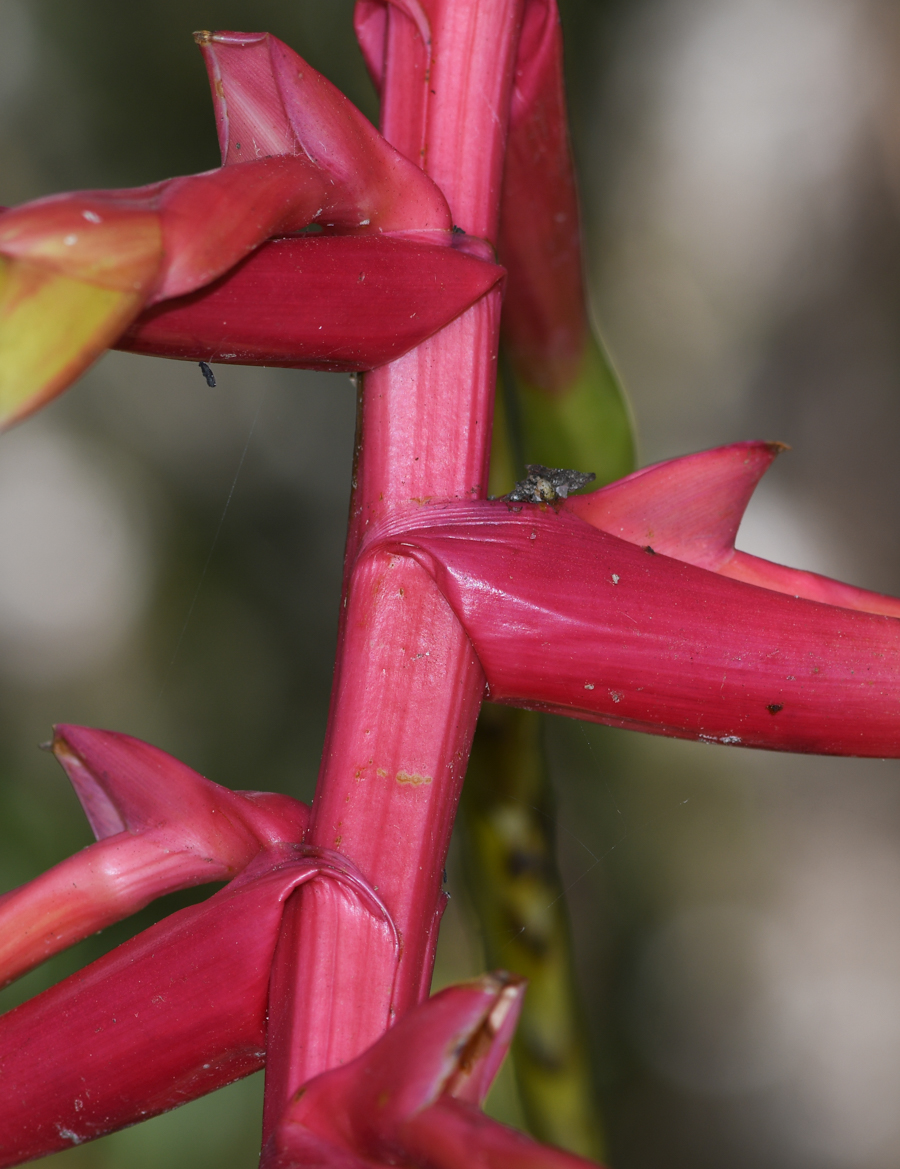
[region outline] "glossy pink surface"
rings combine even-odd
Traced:
[[[502,278],[505,270],[453,248],[395,238],[312,235],[269,242],[213,284],[184,298],[167,301],[144,312],[116,344],[116,348],[157,356],[240,364],[254,364],[346,371],[366,370],[396,359],[451,322]]]
[[[732,444],[654,464],[588,495],[570,497],[560,506],[598,528],[643,547],[650,546],[657,552],[768,589],[837,606],[900,617],[900,600],[804,571],[776,564],[735,549],[735,540],[745,510],[758,483],[777,455],[786,448],[783,444],[751,441]]]
[[[156,898],[179,889],[234,877],[264,848],[280,842],[300,842],[308,822],[309,808],[292,798],[278,794],[233,792],[209,781],[164,752],[134,738],[112,732],[63,725],[56,728],[52,747],[75,789],[98,841],[0,899],[0,986],[10,982],[59,951],[133,913]]]
[[[468,632],[487,678],[491,700],[560,712],[633,729],[705,741],[805,752],[886,757],[900,754],[900,620],[797,599],[735,581],[636,546],[544,505],[485,502],[432,508],[432,527],[395,524],[393,531],[373,534],[373,548],[413,557],[429,571]]]
[[[452,225],[445,195],[424,173],[383,138],[367,118],[332,84],[278,38],[266,33],[221,32],[197,35],[209,74],[223,164],[232,164],[267,155],[303,155],[329,177],[329,184],[315,221],[368,232],[446,232]]]
[[[285,904],[299,885],[319,879],[346,889],[349,911],[376,919],[395,937],[380,902],[344,859],[299,846],[277,845],[251,863],[237,879],[203,904],[179,911],[61,983],[0,1018],[0,1078],[4,1091],[4,1106],[0,1111],[0,1166],[12,1165],[91,1139],[194,1099],[262,1067],[265,1059],[270,972]]]
[[[285,1169],[292,1165],[319,1164],[337,1169],[358,1158],[367,1164],[466,1169],[470,1166],[511,1166],[582,1167],[591,1163],[542,1145],[486,1117],[479,1108],[505,1055],[521,1005],[525,985],[515,977],[499,973],[445,989],[412,1010],[368,1050],[351,1063],[313,1079],[291,1104],[264,1151],[263,1169]]]
[[[734,544],[743,515],[757,485],[783,447],[780,443],[741,442],[649,465],[592,493],[568,498],[561,506],[599,529],[643,547],[649,545],[662,554],[716,571],[734,554]]]

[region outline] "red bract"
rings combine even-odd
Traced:
[[[421,170],[390,145],[341,92],[280,40],[266,33],[219,32],[194,34],[203,52],[210,79],[223,165],[271,155],[302,155],[329,176],[331,189],[314,219],[325,226],[370,232],[446,232],[451,226],[450,211],[443,193]]]
[[[74,380],[127,327],[143,307],[205,287],[231,269],[267,239],[297,232],[314,223],[356,234],[401,233],[449,244],[450,213],[444,195],[420,170],[391,147],[340,92],[280,42],[263,34],[198,34],[210,71],[225,162],[222,169],[130,190],[85,192],[47,197],[0,215],[0,421],[12,422],[35,409]],[[262,360],[272,344],[272,327],[250,316],[243,334],[225,340],[218,308],[213,308],[210,336],[203,335],[203,352],[249,350]],[[405,329],[406,349],[448,321],[484,292],[484,281],[475,276],[470,300],[451,295],[422,329]],[[277,278],[267,284],[265,323],[279,308]],[[182,322],[181,335],[167,345],[157,337],[156,351],[176,351],[185,334]],[[297,267],[283,252],[276,252],[291,278]],[[327,343],[311,357],[327,361],[333,345]],[[374,350],[366,364],[392,353],[389,346]],[[293,364],[303,364],[303,354],[295,351]],[[283,329],[280,353],[286,359]],[[494,268],[487,287],[499,277]]]
[[[577,193],[568,135],[562,63],[562,36],[556,4],[550,0],[532,0],[526,5],[511,102],[509,139],[506,153],[498,251],[511,276],[503,314],[503,338],[515,366],[528,381],[549,392],[562,393],[577,379],[589,333],[581,266],[581,239]]]
[[[757,483],[784,446],[778,443],[742,442],[663,462],[643,469],[590,495],[570,498],[561,506],[599,529],[655,551],[738,580],[794,596],[873,613],[900,616],[900,600],[854,587],[817,574],[779,565],[734,549],[734,543],[743,514]]]
[[[307,825],[308,807],[289,797],[270,793],[232,792],[209,781],[164,752],[129,736],[73,726],[58,726],[51,747],[70,778],[98,841],[25,885],[0,898],[0,985],[5,985],[49,957],[93,933],[132,914],[156,898],[181,888],[233,878],[262,850],[281,842],[300,842]]]
[[[795,598],[725,578],[607,534],[547,505],[483,502],[434,508],[430,523],[395,522],[392,531],[373,534],[372,556],[413,557],[432,577],[468,633],[485,673],[492,700],[585,717],[613,725],[681,737],[783,750],[885,757],[900,755],[900,620]]]
[[[189,359],[372,370],[362,384],[339,650],[325,750],[312,816],[286,798],[224,791],[145,743],[107,732],[61,727],[54,747],[80,795],[99,842],[0,902],[0,924],[15,936],[6,951],[5,978],[172,888],[240,875],[203,905],[182,911],[0,1020],[0,1166],[85,1140],[175,1105],[267,1064],[264,1134],[266,1167],[415,1165],[428,1169],[585,1165],[489,1121],[478,1109],[509,1042],[522,992],[517,978],[496,975],[425,1001],[443,900],[441,874],[484,685],[493,699],[670,735],[785,750],[900,755],[900,621],[900,603],[735,553],[733,538],[751,490],[776,451],[772,444],[742,444],[656,466],[564,507],[486,501],[503,273],[491,251],[498,238],[513,275],[504,328],[516,371],[547,402],[595,397],[593,419],[614,432],[605,466],[631,464],[626,414],[589,331],[583,300],[575,186],[566,133],[559,26],[552,0],[360,0],[356,23],[368,62],[382,84],[382,137],[328,81],[268,34],[198,33],[209,70],[224,167],[132,191],[86,192],[43,200],[0,216],[0,413],[16,418],[62,387],[107,344]],[[317,223],[323,236],[270,241]]]
[[[116,343],[115,348],[157,356],[231,363],[354,371],[367,370],[397,359],[456,318],[502,279],[505,270],[459,249],[399,238],[319,236],[269,242],[215,283],[184,298],[171,299],[144,312]]]
[[[0,1018],[0,1080],[4,1087],[4,1106],[0,1111],[0,1166],[7,1166],[83,1142],[191,1100],[257,1070],[265,1063],[269,977],[285,903],[297,887],[318,878],[340,886],[343,911],[373,919],[385,951],[396,955],[397,937],[380,901],[344,858],[298,845],[274,845],[255,859],[233,883],[203,904],[177,912],[73,976]]]
[[[524,985],[514,977],[500,973],[448,988],[409,1012],[394,1028],[355,1061],[311,1080],[297,1094],[263,1151],[262,1169],[288,1169],[313,1164],[336,1169],[357,1165],[408,1165],[431,1169],[467,1169],[471,1166],[576,1169],[591,1163],[536,1142],[487,1118],[479,1109],[507,1050],[520,1009]]]

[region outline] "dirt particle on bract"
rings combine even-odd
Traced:
[[[434,780],[429,776],[425,776],[415,773],[410,773],[401,770],[396,773],[396,782],[400,784],[406,784],[416,786],[431,784]]]
[[[562,468],[552,468],[539,464],[527,464],[527,477],[518,482],[510,493],[499,498],[511,503],[550,503],[566,499],[571,492],[581,489],[596,478],[595,473]]]
[[[783,710],[783,704],[777,703],[767,704],[766,708],[770,714],[774,716]]]

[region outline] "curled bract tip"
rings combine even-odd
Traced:
[[[541,1144],[486,1117],[479,1108],[508,1048],[524,994],[524,979],[501,971],[441,991],[412,1010],[356,1060],[312,1079],[294,1098],[264,1151],[263,1169],[287,1169],[312,1164],[335,1169],[360,1166],[408,1164],[427,1169],[468,1169],[471,1164],[509,1169],[533,1167],[574,1169],[591,1163]]]
[[[134,913],[154,899],[175,890],[235,877],[259,856],[287,843],[301,842],[308,822],[308,808],[297,800],[277,793],[235,792],[211,782],[161,750],[129,736],[84,727],[58,725],[49,747],[70,779],[98,841],[0,899],[0,986],[10,982],[56,953],[95,932]]]
[[[38,200],[0,214],[0,428],[20,420],[66,388],[127,330],[143,308],[204,289],[242,262],[268,239],[293,235],[315,221],[328,230],[353,235],[410,234],[448,245],[452,217],[442,192],[422,170],[397,152],[339,90],[280,41],[266,33],[195,31],[209,72],[224,162],[242,164],[128,190],[75,192]],[[242,348],[239,323],[224,331],[219,319],[210,333],[230,354]],[[195,345],[194,359],[209,359],[207,336]],[[230,323],[244,321],[243,310],[227,315]],[[251,302],[267,300],[255,290]],[[416,308],[405,315],[415,321]]]

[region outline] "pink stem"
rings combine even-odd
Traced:
[[[364,377],[358,456],[348,547],[348,574],[330,723],[309,837],[313,844],[346,853],[383,898],[401,935],[401,956],[396,973],[371,964],[371,924],[348,919],[325,884],[294,897],[287,911],[296,941],[276,958],[271,1009],[265,1130],[270,1132],[298,1084],[336,1064],[348,1061],[376,1040],[394,1018],[427,992],[441,902],[440,877],[485,680],[467,636],[425,572],[407,559],[389,555],[353,565],[360,540],[368,525],[398,511],[413,511],[426,501],[481,498],[485,496],[501,294],[494,290],[456,321],[406,356]],[[434,177],[448,199],[455,222],[470,234],[495,239],[501,170],[522,0],[432,0],[421,9],[431,28],[427,46],[413,20],[393,6],[387,11],[383,129],[389,141]]]

